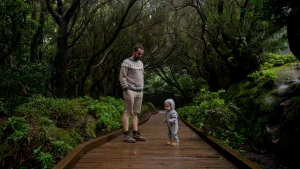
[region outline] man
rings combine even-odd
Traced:
[[[144,68],[143,64],[140,60],[144,52],[144,47],[140,44],[135,44],[133,54],[128,58],[124,60],[121,66],[120,72],[120,76],[119,78],[121,86],[123,90],[124,104],[123,124],[124,134],[124,142],[134,143],[137,141],[145,141],[146,139],[145,137],[141,136],[138,130],[138,118],[137,114],[141,112],[142,100],[143,96],[144,80]],[[129,116],[132,115],[133,133],[131,137],[129,127]]]

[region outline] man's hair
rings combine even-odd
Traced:
[[[140,44],[138,43],[134,45],[134,49],[135,53],[139,48],[142,50],[144,50],[144,47]]]

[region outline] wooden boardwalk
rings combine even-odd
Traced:
[[[166,145],[167,139],[167,127],[165,123],[163,123],[164,113],[159,113],[151,116],[151,118],[145,123],[138,128],[143,136],[147,137],[147,141],[141,141],[134,143],[128,143],[122,142],[124,136],[122,135],[88,152],[74,165],[73,169],[153,169],[219,169],[235,169],[237,167],[225,158],[218,152],[214,149],[181,121],[179,121],[179,130],[178,134],[180,141],[180,147],[175,147]]]

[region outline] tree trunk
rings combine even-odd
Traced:
[[[58,30],[57,47],[57,51],[53,67],[54,65],[54,95],[58,97],[64,97],[65,95],[66,85],[67,67],[66,69],[67,61],[68,39],[68,37],[66,34],[68,27],[68,23],[64,22],[62,22],[59,26]]]
[[[44,1],[40,1],[40,8],[41,8],[39,21],[39,25],[37,31],[35,33],[31,42],[30,49],[30,59],[33,63],[34,62],[39,59],[39,53],[38,46],[43,43],[42,39],[43,31],[45,20],[45,14],[44,14],[46,9],[44,3]],[[34,12],[33,15],[36,15]]]
[[[289,45],[291,51],[294,55],[294,56],[300,60],[300,50],[299,46],[300,40],[300,27],[298,22],[296,20],[300,18],[296,16],[290,16],[289,21],[288,19],[287,30],[287,34]]]
[[[52,73],[53,92],[55,96],[60,97],[60,98],[65,96],[67,77],[67,65],[68,57],[67,59],[68,44],[68,40],[69,32],[71,31],[72,27],[68,28],[69,22],[70,24],[70,20],[75,14],[75,13],[79,11],[80,0],[73,0],[69,9],[64,14],[63,9],[64,5],[63,2],[68,2],[60,0],[57,0],[57,8],[58,9],[54,10],[51,4],[50,0],[46,0],[47,9],[55,20],[58,26],[57,43],[57,50],[53,65],[54,69]]]

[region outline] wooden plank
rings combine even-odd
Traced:
[[[110,134],[100,137],[94,139],[79,145],[76,147],[69,153],[57,164],[52,168],[54,169],[69,169],[73,167],[80,159],[84,154],[97,147],[103,144],[108,142],[113,139],[123,134],[123,129],[121,129],[119,130],[114,132]],[[151,114],[151,113],[148,114],[150,115],[138,124],[140,125],[146,122],[150,118]]]
[[[202,138],[210,145],[218,151],[224,156],[228,159],[238,167],[244,169],[262,169],[260,166],[255,163],[236,151],[227,146],[224,145],[217,139],[208,135],[204,134],[204,132],[199,130],[194,126],[188,123],[187,121],[183,120],[182,121],[190,128]]]
[[[196,168],[216,168],[214,169],[226,168],[235,169],[237,167],[221,155],[193,131],[179,120],[179,130],[178,134],[180,141],[180,145],[176,147],[166,145],[167,139],[167,127],[163,120],[164,114],[161,113],[154,115],[145,123],[138,128],[143,136],[147,137],[147,141],[141,141],[134,143],[127,143],[123,142],[123,135],[120,136],[86,153],[76,164],[73,168],[78,169],[88,168],[105,169],[115,168],[116,169],[128,168],[133,169],[143,168],[144,169],[161,169],[172,168],[174,169],[187,168],[191,169]]]

